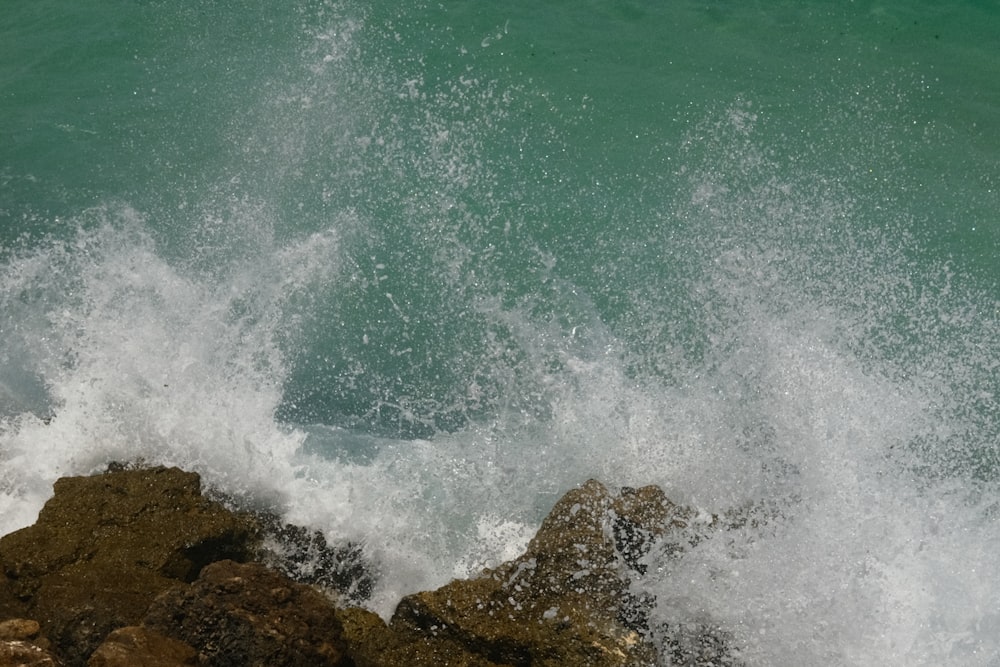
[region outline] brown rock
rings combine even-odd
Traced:
[[[622,622],[627,586],[626,567],[606,529],[613,517],[613,498],[602,484],[591,481],[565,495],[555,506],[522,556],[472,580],[455,581],[439,590],[411,595],[401,600],[384,636],[375,628],[366,640],[356,626],[348,630],[359,665],[437,665],[561,667],[568,664],[592,667],[619,667],[655,664],[655,652],[636,630]]]
[[[224,558],[244,559],[252,552],[255,532],[254,522],[229,512],[219,504],[201,497],[199,476],[173,468],[121,470],[91,477],[63,478],[54,483],[55,494],[42,509],[35,524],[0,538],[0,586],[13,594],[0,600],[17,608],[0,609],[1,615],[37,618],[55,650],[70,667],[81,666],[111,629],[136,624],[156,595],[173,586],[193,580],[205,564]]]
[[[435,591],[417,593],[402,599],[388,625],[362,610],[340,611],[348,644],[358,667],[400,667],[414,665],[461,665],[467,667],[642,667],[657,664],[658,655],[648,636],[655,635],[662,650],[659,657],[673,664],[732,665],[722,635],[691,626],[682,638],[674,628],[647,628],[646,610],[652,602],[629,594],[629,583],[645,572],[644,557],[654,545],[668,556],[702,538],[712,521],[698,523],[692,510],[671,503],[659,487],[625,488],[615,497],[601,484],[592,480],[564,495],[549,513],[523,555],[473,579],[455,581]]]
[[[630,582],[642,577],[651,548],[663,559],[681,553],[723,523],[671,503],[659,487],[625,488],[616,496],[593,480],[565,494],[552,510],[522,556],[476,577],[403,598],[389,624],[370,612],[356,608],[337,611],[319,589],[290,580],[289,573],[350,601],[362,600],[372,588],[371,572],[356,545],[328,545],[320,533],[235,514],[201,496],[198,475],[159,467],[60,480],[35,525],[0,539],[0,618],[36,618],[0,623],[1,667],[10,664],[58,664],[43,650],[50,636],[54,652],[68,667],[133,665],[152,667],[335,666],[374,667],[430,666],[489,667],[642,667],[660,660],[683,665],[734,665],[724,631],[699,623],[649,628],[646,611],[653,602],[630,594]],[[285,573],[232,562],[259,557]]]
[[[636,489],[629,487],[622,488],[620,493],[611,503],[611,522],[616,548],[629,567],[641,574],[647,570],[642,560],[654,543],[668,535],[672,543],[667,550],[671,554],[679,553],[702,538],[702,526],[695,525],[695,513],[689,508],[679,506],[671,502],[660,487],[652,485]]]
[[[49,652],[27,641],[11,640],[13,641],[0,641],[0,667],[60,667],[61,663]]]
[[[40,631],[40,626],[38,622],[30,619],[10,619],[0,623],[0,640],[6,641],[15,640],[29,640],[38,636]]]
[[[197,651],[186,643],[170,638],[144,627],[130,626],[113,631],[93,654],[87,663],[87,667],[181,667],[198,664]]]
[[[255,560],[284,574],[295,581],[317,586],[326,593],[348,604],[358,604],[369,598],[375,583],[375,576],[365,559],[360,545],[350,542],[328,544],[323,532],[283,523],[277,515],[262,513],[256,516],[260,522],[263,538],[262,547]]]
[[[241,564],[230,561],[221,561],[205,567],[200,577],[192,585],[167,591],[153,603],[144,621],[146,627],[188,643],[199,652],[200,664],[206,667],[244,667],[248,665],[266,665],[270,667],[329,667],[350,665],[340,622],[331,603],[315,589],[295,582],[259,564]]]
[[[435,667],[442,665],[461,667],[506,667],[472,651],[458,639],[439,634],[436,628],[423,632],[397,624],[392,629],[377,615],[365,609],[353,607],[337,611],[342,624],[348,651],[354,662],[355,667],[403,667],[418,666]]]
[[[344,639],[349,653],[355,660],[355,667],[381,667],[382,663],[370,662],[375,657],[376,649],[384,648],[391,640],[386,623],[376,614],[366,609],[355,607],[338,610],[337,614],[342,626]]]

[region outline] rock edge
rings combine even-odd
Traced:
[[[644,573],[643,555],[668,532],[688,531],[695,513],[670,502],[659,487],[625,488],[615,495],[594,479],[566,493],[554,506],[523,555],[477,576],[403,598],[388,623],[364,608],[350,606],[372,588],[372,577],[354,544],[339,553],[317,533],[281,524],[273,517],[234,512],[202,495],[199,475],[174,468],[116,469],[100,475],[59,479],[36,524],[0,538],[0,654],[0,667],[13,664],[114,667],[126,665],[228,667],[251,665],[386,667],[401,665],[641,667],[655,665],[661,657],[673,664],[734,664],[723,637],[704,632],[694,651],[651,643],[647,617],[651,601],[631,594],[629,582]],[[320,569],[302,567],[307,557],[323,565]]]

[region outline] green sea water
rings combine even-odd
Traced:
[[[601,2],[413,3],[124,0],[91,4],[12,0],[0,9],[0,481],[4,532],[31,522],[57,476],[99,469],[111,458],[138,458],[198,469],[210,484],[338,536],[363,540],[388,572],[371,606],[386,614],[400,595],[513,555],[560,493],[592,476],[614,485],[661,484],[673,498],[714,512],[750,503],[779,507],[788,524],[770,534],[708,541],[677,564],[657,563],[643,588],[659,599],[658,617],[669,629],[694,614],[722,624],[751,664],[1000,665],[1000,590],[994,584],[1000,460],[1000,2]]]

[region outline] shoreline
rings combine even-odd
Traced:
[[[107,667],[141,664],[221,666],[258,664],[393,667],[397,665],[591,665],[595,667],[653,666],[667,653],[671,664],[737,665],[723,632],[695,624],[681,630],[650,626],[649,613],[656,601],[631,593],[630,583],[645,572],[643,557],[670,531],[697,540],[697,529],[692,510],[672,504],[658,487],[626,488],[616,495],[593,479],[563,494],[521,556],[470,578],[403,597],[388,622],[362,606],[376,578],[357,544],[328,544],[320,532],[282,523],[276,516],[234,511],[203,495],[199,475],[176,468],[112,466],[102,475],[60,478],[35,524],[0,538],[0,666],[17,664]]]

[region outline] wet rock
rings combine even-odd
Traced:
[[[40,632],[40,626],[37,621],[29,619],[10,619],[0,623],[0,640],[6,641],[15,640],[31,640],[37,638]]]
[[[641,574],[645,573],[646,567],[642,560],[656,541],[672,529],[686,529],[690,524],[694,515],[691,509],[678,506],[671,502],[658,486],[647,486],[637,489],[625,486],[611,504],[611,525],[617,549],[628,566]]]
[[[728,637],[722,629],[703,623],[688,623],[673,627],[665,626],[658,632],[661,645],[661,655],[665,656],[672,667],[742,667],[743,663],[734,654],[728,642]]]
[[[113,631],[93,654],[87,663],[87,667],[183,667],[191,665],[198,665],[198,655],[196,650],[189,645],[182,642],[162,635],[147,628],[135,626],[130,626]]]
[[[225,558],[245,559],[255,550],[256,524],[201,496],[199,475],[174,468],[121,470],[91,477],[62,478],[54,484],[54,496],[43,507],[35,524],[0,538],[0,587],[7,593],[0,596],[0,615],[37,618],[54,649],[70,667],[79,666],[113,629],[138,623],[153,599],[164,590],[193,580],[205,564]]]
[[[655,650],[636,629],[624,623],[623,604],[627,604],[628,567],[616,547],[610,526],[615,515],[612,496],[601,483],[590,481],[560,498],[523,555],[475,579],[455,581],[437,590],[410,595],[401,601],[383,636],[375,627],[366,641],[353,629],[359,663],[390,665],[422,664],[501,665],[620,667],[656,664]]]
[[[354,543],[328,544],[322,532],[281,522],[275,515],[258,514],[256,518],[260,521],[263,538],[261,548],[255,559],[298,582],[318,586],[331,596],[347,604],[359,604],[370,598],[375,582],[374,570],[365,558],[361,546]]]
[[[12,640],[10,641],[0,641],[0,667],[60,667],[61,663],[49,652],[28,641]]]
[[[406,665],[463,665],[469,667],[553,667],[571,665],[594,667],[640,667],[657,664],[698,665],[734,665],[723,635],[704,626],[689,625],[682,628],[648,627],[648,609],[654,600],[630,593],[630,583],[644,575],[644,557],[654,545],[672,555],[703,538],[717,519],[671,503],[659,487],[625,488],[616,496],[593,479],[564,495],[556,504],[523,555],[473,579],[455,581],[435,591],[417,593],[403,598],[387,626],[379,618],[356,609],[341,612],[348,644],[359,667],[390,667]]]
[[[353,659],[356,667],[384,667],[390,663],[378,661],[387,645],[394,642],[394,638],[390,634],[387,626],[380,616],[366,609],[358,607],[351,607],[338,610],[337,615],[343,630],[343,636],[349,653]]]
[[[336,609],[330,598],[353,604],[368,597],[374,578],[357,545],[328,544],[322,533],[283,524],[275,517],[235,514],[201,495],[198,475],[170,468],[136,470],[123,466],[102,476],[60,479],[35,525],[0,539],[0,620],[0,644],[18,664],[53,664],[56,656],[68,667],[115,667],[119,665],[230,667],[253,665],[390,667],[419,665],[481,667],[639,667],[658,664],[702,666],[736,665],[725,632],[705,621],[650,627],[651,597],[635,594],[653,548],[658,559],[678,557],[712,532],[763,520],[755,514],[723,520],[672,504],[659,487],[624,488],[616,495],[594,480],[562,496],[521,556],[473,578],[403,598],[389,623],[361,608]],[[52,639],[52,654],[43,653],[46,636]]]
[[[37,621],[30,619],[9,619],[0,623],[0,643],[13,643],[17,645],[28,643],[46,652],[51,651],[51,642],[42,634],[40,625]]]
[[[248,665],[266,665],[270,667],[330,667],[350,665],[341,624],[330,601],[312,587],[294,582],[283,575],[256,563],[242,564],[231,561],[221,561],[205,567],[200,576],[192,585],[167,591],[154,602],[142,623],[145,627],[192,645],[199,653],[200,664],[206,667],[244,667]]]

